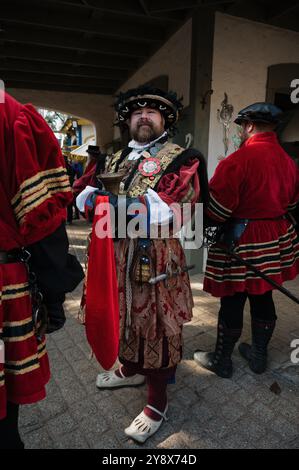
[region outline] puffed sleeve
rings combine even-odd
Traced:
[[[194,204],[199,200],[200,190],[198,171],[199,163],[198,159],[190,159],[186,164],[182,165],[178,171],[166,174],[159,183],[158,188],[158,194],[161,199],[169,205],[173,203],[177,203],[182,204],[188,202]]]
[[[26,105],[21,108],[13,127],[14,141],[14,152],[16,175],[15,185],[11,202],[20,232],[26,245],[33,243],[40,240],[57,229],[66,218],[66,208],[72,199],[72,194],[67,173],[65,167],[65,163],[57,139],[45,121],[32,105]]]
[[[210,199],[206,212],[207,216],[219,222],[224,222],[232,216],[233,212],[237,207],[239,203],[240,190],[244,179],[244,170],[240,163],[241,159],[235,153],[220,162],[217,167],[214,174],[209,183]]]

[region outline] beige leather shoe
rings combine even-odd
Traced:
[[[168,420],[166,413],[168,409],[168,403],[163,413],[158,410],[150,405],[146,405],[147,408],[149,408],[162,417],[161,420],[157,421],[150,418],[142,411],[133,421],[129,427],[124,430],[125,434],[139,443],[143,443],[150,437],[157,432],[161,425],[164,420]]]
[[[121,367],[117,370],[119,370],[121,377],[118,377],[114,371],[105,372],[98,375],[96,381],[96,386],[100,389],[109,389],[113,388],[115,389],[125,387],[136,386],[143,385],[145,381],[145,377],[142,375],[136,374],[130,377],[125,377],[122,372]]]

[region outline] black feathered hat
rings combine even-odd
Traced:
[[[163,116],[165,120],[165,129],[171,129],[173,130],[183,108],[181,101],[183,99],[178,99],[176,92],[166,92],[158,88],[147,85],[143,85],[133,89],[128,90],[126,93],[120,93],[117,97],[115,107],[118,117],[117,125],[124,122],[129,118],[133,111],[147,107],[148,107],[158,110]]]
[[[282,115],[282,110],[276,106],[271,103],[262,102],[258,102],[246,107],[239,112],[234,122],[237,124],[240,124],[245,121],[257,122],[270,123],[279,123]]]

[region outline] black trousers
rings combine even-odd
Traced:
[[[67,206],[67,222],[72,223],[73,219],[73,203],[72,203]]]
[[[242,329],[243,325],[243,312],[247,298],[249,299],[251,315],[252,319],[270,322],[277,319],[274,302],[272,296],[272,291],[269,291],[262,295],[250,295],[246,292],[237,293],[232,296],[226,296],[221,298],[221,307],[219,313],[219,318],[224,321],[228,328],[237,329]]]
[[[9,449],[24,449],[24,445],[20,437],[18,427],[19,405],[14,404],[8,401],[7,406],[7,417],[0,421],[0,450]]]

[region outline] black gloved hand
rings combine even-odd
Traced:
[[[84,210],[87,219],[91,222],[92,222],[94,216],[94,212],[96,204],[96,200],[98,196],[108,196],[109,198],[109,203],[116,207],[117,203],[118,197],[110,192],[103,190],[97,190],[93,192],[87,197],[87,198],[85,202],[85,212]]]
[[[96,190],[91,196],[91,200],[93,204],[94,208],[95,206],[97,197],[100,196],[108,196],[109,198],[109,203],[113,205],[115,207],[117,206],[118,198],[118,196],[108,191],[104,190]]]
[[[47,324],[46,334],[49,334],[54,332],[60,329],[64,326],[66,319],[65,313],[64,310],[62,303],[58,302],[56,303],[46,304],[46,306],[48,314],[48,326]]]
[[[98,190],[89,195],[85,203],[85,212],[90,221],[93,219],[96,202],[98,196],[109,196],[109,203],[113,206],[114,210],[114,216],[115,226],[113,231],[116,238],[117,238],[118,226],[118,218],[119,214],[126,214],[126,218],[124,222],[127,225],[137,214],[129,210],[128,209],[131,204],[141,204],[141,200],[137,197],[133,197],[119,196],[112,193],[108,191],[102,190]]]

